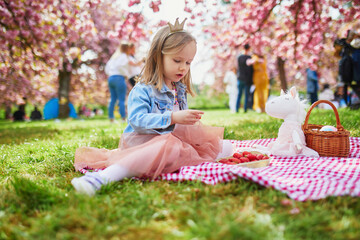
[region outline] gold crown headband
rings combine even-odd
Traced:
[[[185,21],[188,19],[186,17],[180,24],[178,20],[180,18],[176,18],[175,24],[174,25],[168,22],[168,23],[170,30],[170,31],[167,37],[175,33],[180,32],[185,32],[183,28],[184,28]]]

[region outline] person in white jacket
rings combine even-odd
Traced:
[[[228,94],[229,98],[229,107],[231,112],[234,113],[236,112],[236,104],[238,92],[237,83],[236,69],[234,66],[232,69],[226,72],[224,77],[223,81],[226,85],[225,92]]]
[[[122,43],[117,49],[105,66],[105,72],[108,76],[108,83],[110,94],[110,100],[108,108],[108,115],[111,122],[114,122],[114,110],[116,102],[118,101],[119,110],[122,120],[125,121],[126,117],[125,103],[127,90],[127,86],[126,81],[129,76],[129,58],[127,54],[129,46],[127,43]]]

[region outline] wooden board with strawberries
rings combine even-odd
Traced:
[[[237,152],[233,154],[234,155],[226,158],[219,159],[218,162],[225,164],[231,165],[235,165],[243,167],[253,168],[257,168],[264,167],[268,166],[270,162],[270,159],[268,155],[257,151],[244,151],[240,152]]]

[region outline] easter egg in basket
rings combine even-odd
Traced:
[[[323,126],[320,130],[321,131],[329,131],[336,132],[337,130],[337,128],[333,126],[327,125]]]

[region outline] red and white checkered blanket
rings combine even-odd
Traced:
[[[300,201],[321,199],[330,196],[340,196],[345,195],[356,196],[360,196],[360,138],[350,137],[350,153],[348,158],[328,157],[313,158],[300,156],[296,157],[287,157],[271,156],[272,160],[269,166],[262,168],[254,169],[219,163],[206,163],[196,166],[188,166],[182,167],[177,173],[164,174],[160,175],[157,180],[180,181],[184,181],[199,180],[204,183],[214,185],[218,183],[231,181],[239,177],[255,182],[266,187],[271,187],[285,193],[291,198]],[[263,139],[240,141],[232,139],[232,143],[238,148],[248,148],[256,144],[266,146],[276,139]]]

